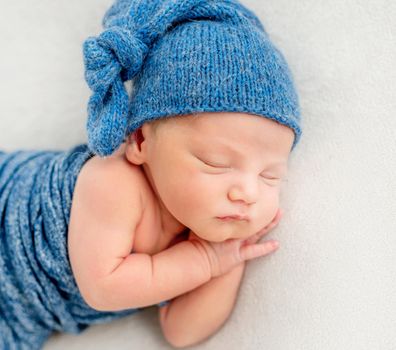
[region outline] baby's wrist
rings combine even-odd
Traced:
[[[208,251],[208,247],[210,250],[210,246],[205,244],[204,242],[200,240],[192,239],[193,240],[189,240],[199,252],[202,257],[202,265],[201,263],[202,268],[207,274],[210,278],[210,280],[213,276],[212,271],[213,271],[212,267],[213,261],[212,263],[211,255]]]

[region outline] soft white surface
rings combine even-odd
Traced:
[[[396,6],[394,1],[378,0],[327,1],[243,0],[245,4],[259,15],[272,39],[284,53],[289,63],[299,90],[304,121],[302,140],[291,157],[289,177],[282,193],[281,202],[285,215],[279,226],[267,237],[279,239],[281,245],[276,254],[248,263],[237,304],[229,320],[215,336],[196,348],[203,349],[227,349],[315,350],[320,349],[387,350],[396,349],[396,176],[396,69]],[[99,34],[101,17],[112,1],[106,0],[12,0],[0,0],[0,148],[10,150],[21,148],[48,148],[63,149],[85,140],[86,105],[90,92],[83,78],[82,42],[87,36]],[[171,349],[161,335],[156,313],[158,308],[152,307],[139,314],[109,324],[93,326],[79,336],[54,334],[45,346],[44,350],[67,349]]]

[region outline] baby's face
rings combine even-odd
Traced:
[[[208,112],[179,119],[159,126],[155,133],[149,132],[150,126],[146,123],[143,129],[146,143],[141,147],[145,157],[144,170],[149,171],[151,184],[167,211],[178,221],[202,238],[211,241],[223,241],[227,239],[249,237],[267,225],[274,217],[279,207],[279,196],[282,180],[286,175],[288,158],[294,138],[294,132],[289,128],[263,117],[242,113],[220,112]],[[247,220],[223,220],[218,218],[233,215],[247,216]]]

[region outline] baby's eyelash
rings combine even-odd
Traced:
[[[229,168],[228,166],[224,165],[217,164],[216,166],[216,164],[212,164],[197,157],[197,159],[198,159],[205,164],[212,167],[221,168]]]
[[[280,178],[274,177],[268,177],[264,175],[261,175],[261,176],[266,178],[270,180],[280,180]]]

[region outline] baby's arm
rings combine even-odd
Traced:
[[[224,275],[212,278],[210,281],[187,293],[175,298],[169,305],[159,308],[159,317],[161,326],[164,336],[170,344],[176,347],[184,347],[194,345],[206,339],[219,330],[231,313],[234,306],[245,267],[246,262],[243,262]]]
[[[110,274],[96,281],[95,288],[91,288],[91,294],[88,301],[93,308],[102,311],[116,311],[131,308],[142,307],[156,304],[162,301],[171,299],[194,289],[210,280],[211,276],[210,266],[207,261],[206,254],[199,245],[189,241],[184,241],[152,256],[146,254],[134,253],[125,258],[117,268]]]

